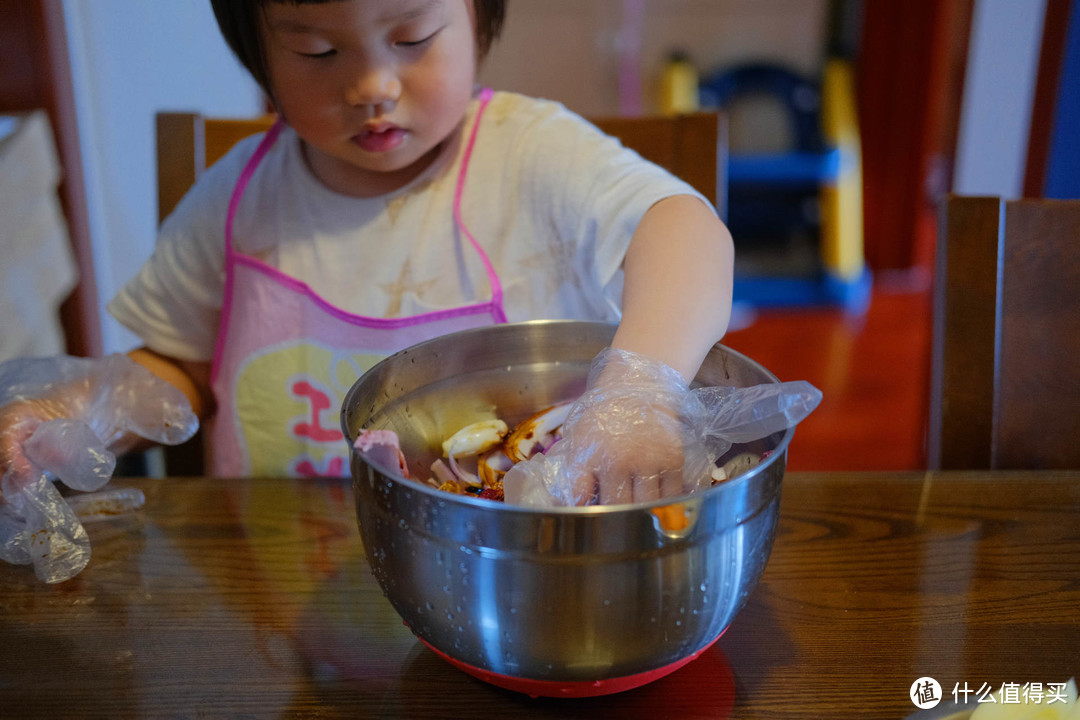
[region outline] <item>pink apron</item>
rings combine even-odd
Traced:
[[[483,113],[493,93],[485,88],[462,160],[453,206],[454,222],[479,255],[491,286],[492,300],[409,317],[381,318],[353,315],[330,304],[304,283],[234,249],[232,238],[233,223],[242,195],[254,171],[283,129],[280,120],[266,135],[238,179],[228,210],[225,232],[225,296],[210,382],[218,405],[210,430],[210,464],[216,477],[348,475],[347,445],[340,429],[339,414],[344,395],[359,376],[382,358],[412,345],[451,332],[506,321],[500,281],[487,255],[462,222],[460,208],[467,169]]]

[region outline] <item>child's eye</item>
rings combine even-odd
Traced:
[[[435,38],[441,30],[441,28],[419,40],[413,41],[398,41],[393,44],[397,47],[410,48],[425,45]]]
[[[300,55],[307,58],[318,59],[328,58],[333,56],[337,53],[336,49],[330,49],[323,52],[317,53],[297,53]]]

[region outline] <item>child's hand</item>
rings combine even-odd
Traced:
[[[0,477],[4,478],[0,491],[0,501],[3,501],[3,488],[11,490],[24,487],[31,482],[39,475],[34,465],[26,456],[24,446],[41,423],[63,416],[62,410],[54,403],[45,399],[19,399],[0,407]]]
[[[126,357],[115,354],[98,360],[68,357],[17,359],[0,364],[0,470],[3,492],[25,487],[47,473],[80,490],[97,490],[109,480],[115,466],[115,453],[126,451],[144,440],[176,444],[189,438],[199,425],[184,394]]]
[[[645,502],[683,494],[684,440],[677,414],[675,400],[664,393],[641,393],[630,387],[609,386],[604,393],[592,398],[593,402],[580,407],[573,427],[565,431],[562,447],[556,446],[566,459],[566,473],[572,482],[574,504],[621,504]]]
[[[713,386],[689,390],[683,376],[672,367],[644,355],[608,347],[594,361],[587,388],[569,412],[561,432],[562,436],[547,452],[519,463],[508,471],[503,481],[506,502],[529,506],[643,503],[686,494],[711,487],[714,462],[735,443],[747,443],[784,431],[805,419],[821,401],[821,392],[805,381],[769,383],[748,387]]]
[[[681,495],[697,488],[699,484],[711,482],[707,473],[710,460],[699,432],[685,415],[687,400],[693,401],[682,376],[671,367],[638,354],[608,348],[595,359],[586,391],[570,411],[562,430],[562,437],[546,454],[516,465],[503,480],[507,502],[531,505],[573,505],[640,503]]]
[[[0,533],[0,559],[17,564],[33,564],[37,577],[47,583],[63,582],[81,571],[90,558],[89,538],[77,517],[50,480],[56,477],[73,490],[95,491],[108,482],[115,467],[115,454],[146,440],[176,444],[189,438],[199,425],[183,392],[123,355],[112,355],[99,360],[67,357],[17,359],[0,364]]]

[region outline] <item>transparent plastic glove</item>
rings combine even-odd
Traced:
[[[506,502],[534,507],[599,504],[640,503],[686,494],[711,486],[711,472],[717,458],[737,442],[748,442],[796,425],[820,403],[821,393],[807,382],[760,385],[750,388],[713,387],[690,390],[677,370],[636,353],[607,348],[594,359],[585,393],[577,400],[562,428],[562,438],[546,452],[513,466],[503,481]]]
[[[51,583],[68,579],[82,570],[89,558],[89,544],[81,523],[49,480],[59,479],[72,489],[94,491],[107,484],[115,467],[115,454],[132,448],[142,439],[165,444],[178,444],[192,437],[199,424],[184,394],[122,354],[96,359],[66,357],[15,359],[0,365],[0,559],[19,564],[34,563],[38,578]]]

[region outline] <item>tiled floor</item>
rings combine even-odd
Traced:
[[[925,468],[925,434],[928,409],[931,326],[931,295],[927,283],[905,278],[877,278],[867,314],[851,318],[839,309],[793,309],[761,311],[747,327],[729,332],[723,342],[763,364],[782,380],[808,380],[824,393],[822,404],[797,430],[789,452],[788,469],[800,471],[835,470],[908,470]]]

